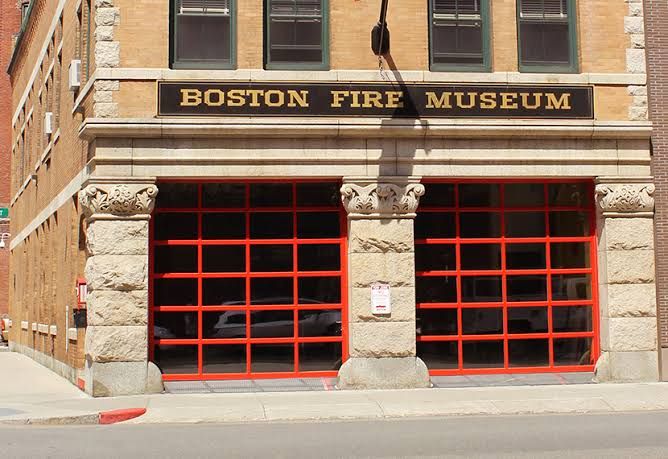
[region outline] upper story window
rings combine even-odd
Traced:
[[[173,7],[172,20],[172,64],[174,68],[232,68],[234,64],[234,48],[233,44],[235,35],[234,8],[234,0],[172,0]]]
[[[577,53],[575,17],[575,0],[518,0],[519,62],[521,71],[548,71],[577,72]]]
[[[266,68],[270,69],[291,68],[308,68],[323,69],[328,67],[328,39],[327,0],[266,0],[265,6],[266,18],[266,31],[265,50]]]
[[[431,43],[430,62],[432,70],[472,70],[484,71],[489,70],[489,0],[430,0],[430,31]]]

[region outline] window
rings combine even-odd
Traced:
[[[235,64],[235,49],[234,45],[235,37],[234,0],[173,0],[172,35],[172,67],[177,68],[233,68]]]
[[[489,0],[430,0],[431,14],[430,32],[431,48],[431,69],[436,70],[471,70],[486,71],[490,70],[489,41]]]
[[[325,69],[328,65],[328,22],[326,17],[327,5],[327,0],[267,0],[266,5],[266,67],[270,69],[287,68],[306,68]]]
[[[347,306],[345,214],[340,201],[337,182],[252,182],[202,183],[162,182],[154,217],[151,221],[150,335],[152,360],[162,369],[165,379],[225,379],[257,377],[334,376],[347,356]]]
[[[598,344],[596,286],[596,239],[593,183],[577,181],[565,182],[519,182],[489,181],[485,183],[463,182],[427,183],[415,223],[415,246],[417,322],[417,354],[428,366],[432,375],[523,372],[592,371],[599,351]]]
[[[577,72],[577,56],[575,26],[575,0],[519,0],[518,11],[519,56],[520,70],[532,72],[550,71]]]

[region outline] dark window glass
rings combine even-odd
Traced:
[[[525,276],[507,276],[507,299],[511,302],[536,301],[547,301],[547,277],[538,275],[529,275]]]
[[[460,213],[460,230],[462,238],[495,238],[501,236],[501,219],[499,213],[491,213],[474,212],[470,213]]]
[[[161,345],[154,348],[154,362],[164,374],[194,374],[198,373],[198,347],[189,345],[187,346]]]
[[[481,66],[484,64],[483,43],[484,38],[483,31],[484,26],[481,8],[481,2],[487,0],[432,0],[432,59],[435,64],[448,64]]]
[[[459,199],[461,207],[499,207],[500,203],[500,184],[463,184],[459,186]]]
[[[549,204],[551,206],[590,207],[592,200],[592,192],[590,184],[582,183],[568,183],[564,184],[548,184]]]
[[[340,203],[341,197],[340,190],[339,192],[340,185],[336,183],[301,183],[297,185],[297,206],[302,207],[338,207]]]
[[[591,299],[591,279],[590,275],[580,274],[570,274],[566,275],[552,275],[552,296],[554,300],[587,300]]]
[[[231,64],[231,44],[232,40],[231,27],[231,0],[175,0],[174,55],[175,63],[194,63]]]
[[[161,209],[188,208],[198,208],[198,185],[194,184],[174,183],[161,183],[159,186],[159,192],[156,201],[156,208]]]
[[[237,183],[212,183],[202,185],[202,193],[203,207],[208,208],[245,208],[246,185]]]
[[[202,246],[202,257],[203,273],[246,272],[246,267],[245,246]]]
[[[417,303],[457,303],[457,285],[455,277],[418,277],[416,281]]]
[[[255,245],[251,247],[251,272],[280,272],[293,271],[293,245]]]
[[[575,237],[590,236],[590,214],[586,212],[569,212],[550,212],[550,236],[557,237]]]
[[[430,238],[455,238],[456,234],[456,226],[455,213],[426,212],[422,212],[417,215],[415,222],[415,237],[419,239]]]
[[[571,338],[567,339],[554,339],[554,364],[558,366],[571,365],[589,365],[593,364],[592,351],[592,342],[591,338]]]
[[[454,342],[417,342],[417,355],[427,366],[430,370],[443,369],[454,369],[458,368],[458,345],[456,341]]]
[[[545,213],[531,212],[532,213],[516,212],[507,212],[505,215],[505,232],[507,237],[545,237],[546,233],[545,222]]]
[[[218,345],[214,346],[203,346],[203,373],[214,373],[223,374],[236,373],[246,373],[246,345],[225,345],[223,346]]]
[[[546,269],[546,248],[545,244],[506,244],[506,265],[507,269]]]
[[[250,236],[254,239],[280,239],[293,238],[293,234],[294,226],[292,213],[285,213],[265,212],[263,213],[251,213],[250,220]]]
[[[337,238],[341,236],[340,219],[340,214],[337,212],[318,213],[310,212],[299,212],[297,215],[297,229],[298,237],[307,239],[318,238]]]
[[[495,368],[504,366],[504,350],[503,341],[465,341],[463,344],[463,358],[464,368]]]
[[[300,245],[298,249],[298,267],[299,271],[337,271],[341,269],[341,250],[339,245],[307,244],[305,245]]]
[[[321,337],[342,336],[341,310],[304,310],[299,312],[299,337]]]
[[[292,344],[255,344],[251,346],[251,372],[294,372],[294,348]]]
[[[292,193],[293,189],[293,185],[289,183],[262,183],[258,184],[250,184],[250,207],[292,207],[293,203],[293,198]]]
[[[197,279],[154,279],[154,306],[198,306],[198,283]]]
[[[251,311],[251,338],[257,338],[294,337],[294,314],[292,310],[267,310],[265,311]]]
[[[244,305],[246,301],[245,288],[245,279],[241,278],[233,278],[229,279],[203,279],[202,284],[203,306],[218,306],[223,305],[240,306]]]
[[[416,251],[415,257],[416,271],[456,271],[456,245],[416,245],[415,249]]]
[[[198,336],[198,316],[197,312],[155,312],[154,317],[154,339],[196,339]]]
[[[570,46],[569,19],[568,0],[519,0],[520,53],[520,65],[535,66],[547,65],[566,66],[570,65]]]
[[[503,334],[503,310],[500,308],[478,308],[474,309],[464,308],[462,311],[462,333],[465,335],[478,335]]]
[[[233,310],[231,311],[226,311],[204,312],[202,322],[203,338],[208,339],[225,339],[246,338],[246,311],[242,310]]]
[[[323,49],[323,13],[322,0],[268,0],[268,63],[320,63],[324,62]]]
[[[501,248],[500,244],[462,244],[460,248],[461,252],[461,270],[496,270],[501,269]]]
[[[589,243],[551,243],[551,262],[552,268],[563,268],[567,269],[572,268],[590,268],[590,247]]]
[[[342,366],[342,347],[341,343],[307,343],[303,344],[299,344],[299,371],[336,371]]]
[[[505,207],[543,207],[545,203],[545,188],[543,184],[533,183],[519,183],[517,184],[508,184],[504,185],[504,191]]]
[[[458,335],[457,313],[457,309],[418,309],[417,314],[416,331],[418,336],[449,335]]]
[[[245,239],[246,235],[246,218],[244,213],[204,213],[202,216],[202,237],[206,240],[236,240]]]
[[[511,340],[508,342],[509,366],[514,367],[537,367],[549,365],[549,339],[533,339],[531,340]]]
[[[519,308],[508,308],[508,333],[513,334],[544,333],[548,333],[548,319],[546,307],[523,307]]]
[[[303,277],[298,279],[299,299],[299,304],[313,304],[322,303],[337,304],[341,302],[341,279],[338,277]]]
[[[197,262],[197,246],[156,246],[154,250],[155,263],[154,270],[157,273],[195,273],[198,271]]]
[[[553,328],[554,332],[589,332],[593,330],[593,326],[592,309],[589,307],[564,307],[561,306],[552,308],[553,318]]]
[[[198,239],[198,218],[196,214],[180,213],[157,213],[154,217],[154,238],[159,241],[170,240],[194,240]]]
[[[420,208],[433,207],[441,207],[454,208],[456,204],[455,197],[455,184],[448,184],[433,183],[429,184],[425,184],[426,193],[420,200]]]
[[[501,286],[502,282],[501,277],[495,276],[467,276],[461,278],[462,288],[462,302],[498,302],[502,300],[502,290]]]
[[[293,278],[259,278],[251,279],[251,301],[253,305],[270,304],[293,304],[294,300],[293,285]]]

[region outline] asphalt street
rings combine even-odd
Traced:
[[[335,422],[192,425],[136,425],[33,427],[0,427],[0,457],[5,458],[192,458],[358,458],[423,457],[567,458],[571,457],[604,458],[668,458],[668,412],[637,413],[582,415],[490,416]]]

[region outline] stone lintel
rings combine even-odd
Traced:
[[[341,189],[342,201],[350,219],[415,219],[420,197],[425,194],[425,187],[420,182],[420,177],[382,176],[378,177],[345,177]]]
[[[94,177],[84,183],[84,187],[79,193],[79,199],[85,214],[89,221],[100,220],[145,220],[149,219],[155,205],[158,189],[155,184],[156,178],[110,177]]]
[[[654,214],[654,196],[655,188],[652,177],[599,177],[596,181],[596,199],[599,211],[604,218],[622,218],[626,217],[637,218],[652,218]]]

